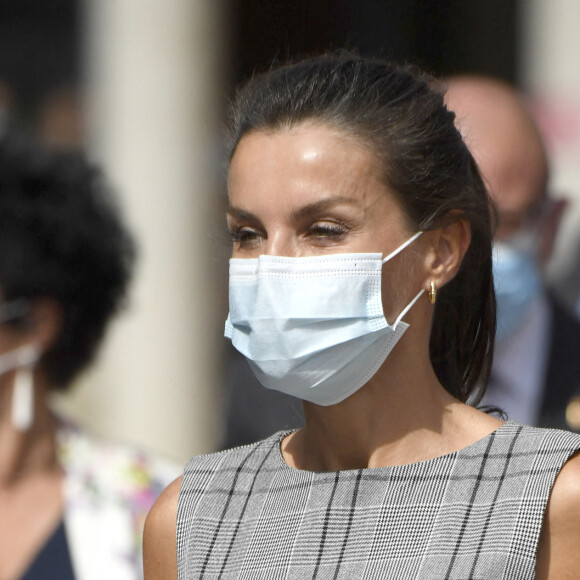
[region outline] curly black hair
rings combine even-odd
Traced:
[[[13,135],[0,138],[0,288],[4,300],[49,298],[55,300],[62,309],[62,326],[54,344],[44,355],[41,363],[55,389],[65,389],[76,375],[91,362],[104,334],[108,321],[124,302],[136,254],[134,241],[123,222],[111,192],[101,172],[89,163],[82,153],[52,150],[37,144],[26,143],[20,138]]]

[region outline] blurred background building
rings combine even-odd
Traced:
[[[548,274],[558,294],[573,308],[580,295],[580,70],[578,66],[580,5],[576,0],[406,0],[114,0],[51,0],[0,0],[0,131],[12,123],[25,127],[31,135],[59,146],[81,148],[103,166],[121,196],[127,217],[140,243],[140,262],[129,311],[114,326],[98,366],[81,380],[73,396],[57,402],[58,407],[102,433],[141,443],[179,460],[217,447],[222,437],[224,396],[223,381],[230,346],[221,337],[227,309],[227,270],[228,242],[222,215],[225,196],[220,143],[224,107],[234,86],[257,70],[268,68],[272,62],[341,46],[420,65],[438,76],[469,72],[495,76],[514,83],[529,94],[548,143],[552,162],[551,186],[572,199]]]

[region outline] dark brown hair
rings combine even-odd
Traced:
[[[253,78],[238,91],[232,105],[229,139],[229,156],[230,160],[241,138],[250,131],[288,128],[305,121],[318,121],[356,136],[371,147],[381,164],[384,181],[398,198],[412,225],[418,231],[432,230],[459,218],[467,220],[471,229],[471,242],[457,275],[438,294],[430,340],[431,362],[442,385],[459,400],[476,404],[481,400],[491,368],[496,318],[492,271],[490,201],[476,165],[454,124],[454,114],[445,108],[442,92],[432,78],[410,67],[400,67],[378,59],[369,59],[341,52],[311,58],[274,69]]]

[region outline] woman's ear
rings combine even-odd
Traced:
[[[425,255],[425,268],[427,275],[424,288],[429,289],[432,280],[440,289],[455,276],[462,262],[471,240],[471,229],[467,220],[459,218],[437,229],[427,232],[427,239],[428,249]]]
[[[35,343],[44,352],[50,349],[56,341],[61,331],[63,322],[63,317],[62,308],[56,300],[48,298],[38,298],[31,300],[28,313],[26,316],[26,330],[27,338]]]

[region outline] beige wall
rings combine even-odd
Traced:
[[[216,272],[220,267],[214,248],[214,229],[221,226],[221,216],[216,216],[220,184],[216,173],[220,132],[219,110],[225,22],[220,0],[86,0],[89,134],[93,156],[101,162],[121,194],[129,222],[140,243],[140,257],[129,311],[115,323],[96,368],[82,380],[74,395],[59,405],[98,432],[144,444],[182,462],[191,455],[214,449],[220,435],[219,386],[217,375],[223,323],[216,299],[222,294]]]

